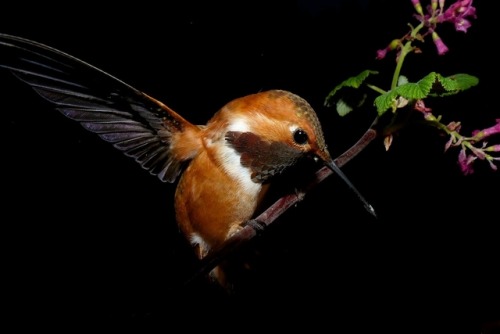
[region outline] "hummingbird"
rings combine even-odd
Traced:
[[[236,98],[220,108],[205,125],[194,125],[162,102],[96,67],[64,52],[43,44],[17,36],[0,34],[0,66],[28,85],[66,117],[79,123],[87,130],[94,133],[134,160],[145,170],[163,182],[176,184],[174,203],[176,223],[200,260],[241,230],[243,224],[251,219],[262,202],[274,178],[303,159],[312,159],[326,166],[339,175],[358,196],[371,214],[375,212],[334,162],[327,148],[321,126],[315,111],[306,100],[289,91],[276,89],[259,92]],[[224,286],[226,282],[223,266],[217,266],[210,273],[210,277]]]

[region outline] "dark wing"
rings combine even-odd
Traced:
[[[56,109],[69,118],[79,122],[86,129],[97,134],[104,140],[111,143],[125,154],[133,158],[144,168],[164,182],[173,182],[181,172],[182,161],[175,160],[170,152],[170,139],[172,134],[194,126],[163,104],[116,78],[91,65],[63,52],[42,44],[16,36],[0,34],[0,67],[8,69],[18,78],[28,84],[40,95],[55,105]]]

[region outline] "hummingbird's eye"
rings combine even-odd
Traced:
[[[293,138],[296,143],[300,145],[302,145],[306,144],[308,140],[308,136],[306,132],[303,130],[299,128],[300,129],[296,129],[293,134]]]

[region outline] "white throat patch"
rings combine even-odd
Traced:
[[[225,138],[224,141],[221,145],[218,145],[218,155],[222,162],[226,172],[232,177],[239,182],[240,185],[244,188],[245,192],[256,194],[261,191],[261,184],[253,182],[251,178],[251,171],[249,168],[242,166],[240,159],[242,155],[225,142]],[[249,132],[250,128],[244,118],[237,118],[229,124],[228,131],[241,132]]]

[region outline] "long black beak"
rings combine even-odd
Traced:
[[[332,160],[328,161],[324,161],[325,165],[339,176],[358,197],[363,203],[366,210],[376,218],[377,217],[374,209],[373,208],[360,193],[349,180],[347,177],[340,169]]]

